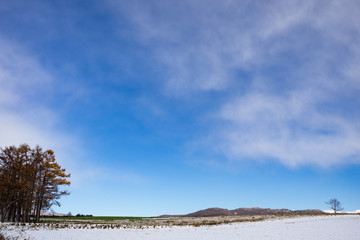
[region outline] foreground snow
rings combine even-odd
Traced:
[[[289,240],[306,239],[323,240],[327,239],[356,240],[360,239],[360,215],[341,215],[339,216],[328,216],[304,217],[270,220],[259,222],[251,222],[235,223],[226,225],[191,227],[170,227],[150,229],[60,229],[56,230],[52,229],[29,229],[22,227],[9,226],[2,229],[4,236],[18,237],[21,239],[51,239],[55,240],[62,239],[86,239],[90,240],[101,239],[122,239],[133,240],[144,239],[148,240],[175,239],[194,239],[198,240],[227,239],[274,239],[278,240],[283,239]]]

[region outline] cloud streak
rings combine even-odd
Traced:
[[[48,103],[51,99],[51,95],[54,93],[52,88],[54,80],[53,76],[39,61],[35,56],[13,41],[11,42],[4,37],[0,36],[0,101],[0,146],[2,147],[26,143],[32,146],[39,145],[46,149],[52,149],[56,151],[58,159],[63,163],[71,161],[69,152],[76,139],[72,136],[59,130],[58,127],[61,121],[59,114],[54,111]]]
[[[202,98],[206,93],[217,92],[223,97],[219,99],[208,99],[208,114],[219,123],[209,127],[206,140],[201,136],[196,136],[194,142],[208,142],[204,150],[213,149],[214,152],[220,152],[230,159],[239,160],[249,159],[263,161],[270,159],[291,167],[310,165],[328,167],[340,164],[360,163],[360,149],[359,102],[359,91],[360,81],[358,67],[360,52],[360,19],[356,11],[360,7],[357,1],[314,1],[305,3],[301,1],[271,1],[264,4],[258,4],[251,1],[199,1],[195,3],[190,1],[175,2],[161,1],[151,5],[143,2],[132,7],[128,17],[137,28],[139,41],[145,46],[151,46],[155,63],[163,67],[162,84],[166,95],[176,96],[182,99],[187,99],[189,95],[193,98]],[[112,3],[122,11],[128,7]]]
[[[360,142],[359,129],[358,124],[354,124],[352,121],[330,113],[325,114],[317,111],[316,105],[306,97],[310,97],[315,93],[294,93],[287,97],[280,97],[263,94],[250,93],[246,96],[240,98],[224,106],[220,113],[223,119],[229,122],[231,127],[222,128],[218,134],[222,139],[221,149],[231,158],[259,159],[261,161],[268,159],[277,160],[286,165],[292,167],[300,165],[315,164],[324,167],[341,163],[358,163],[360,151],[358,143]]]

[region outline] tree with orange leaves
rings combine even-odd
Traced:
[[[37,146],[32,150],[28,145],[24,144],[18,147],[13,146],[0,149],[0,215],[2,223],[3,221],[31,222],[31,216],[33,221],[38,222],[42,210],[48,210],[53,205],[61,206],[59,200],[62,196],[70,194],[65,190],[60,190],[61,186],[69,186],[71,182],[67,179],[71,176],[56,162],[54,151],[50,150],[43,151],[41,147]]]

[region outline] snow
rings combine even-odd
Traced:
[[[192,227],[188,226],[184,227],[172,227],[139,229],[58,229],[34,228],[18,227],[2,224],[2,232],[5,236],[18,237],[21,239],[51,239],[55,240],[68,239],[86,239],[90,240],[105,239],[116,239],[139,240],[137,239],[152,240],[172,239],[176,240],[191,239],[197,240],[234,239],[266,239],[270,240],[274,239],[279,240],[284,239],[301,240],[299,239],[318,240],[332,239],[351,240],[360,239],[360,215],[334,215],[330,216],[324,216],[302,217],[281,219],[269,220],[258,222],[249,222],[235,223],[223,225],[211,226]]]
[[[346,211],[343,213],[352,214],[360,214],[360,210],[357,210],[353,211]]]

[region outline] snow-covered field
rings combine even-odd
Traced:
[[[339,215],[337,216],[323,216],[303,217],[280,219],[275,219],[257,222],[246,222],[212,226],[208,226],[192,227],[188,226],[180,227],[170,227],[139,229],[61,229],[32,228],[6,225],[2,225],[1,231],[5,236],[14,237],[20,239],[50,239],[54,240],[63,239],[86,239],[90,240],[101,239],[123,239],[130,240],[147,239],[145,240],[177,239],[181,240],[188,239],[204,240],[221,239],[274,239],[279,240],[283,239],[290,240],[311,239],[318,240],[332,239],[351,240],[360,240],[360,215]]]

